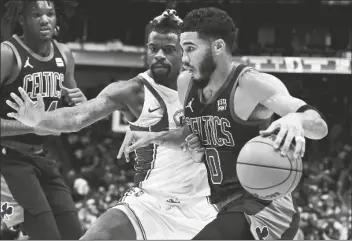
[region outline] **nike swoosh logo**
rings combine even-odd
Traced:
[[[150,113],[155,112],[157,110],[161,108],[162,107],[157,107],[159,108],[153,109],[151,110],[149,107],[148,111]]]

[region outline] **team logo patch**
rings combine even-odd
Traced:
[[[174,115],[173,116],[174,121],[176,124],[176,126],[180,126],[183,125],[184,121],[184,112],[181,108],[181,110],[176,111]]]
[[[259,240],[263,240],[267,237],[268,237],[269,232],[267,227],[265,226],[261,229],[260,227],[256,227],[256,233],[259,239]]]
[[[220,111],[225,111],[227,107],[227,104],[226,99],[219,99],[217,102],[218,105],[217,110]]]
[[[55,58],[56,63],[58,67],[64,67],[64,63],[62,58]]]
[[[9,218],[13,213],[14,209],[13,206],[11,206],[6,202],[2,204],[1,207],[1,218],[4,219],[9,220]]]

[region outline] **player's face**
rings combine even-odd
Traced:
[[[155,81],[161,84],[166,81],[168,77],[179,72],[181,67],[181,62],[182,52],[181,48],[179,44],[179,39],[178,35],[174,33],[163,34],[154,31],[150,33],[147,46],[147,59],[148,65],[154,77]]]
[[[30,2],[23,14],[23,19],[20,21],[26,33],[37,39],[44,40],[51,40],[54,34],[55,29],[57,20],[56,15],[54,3],[51,1],[45,1],[42,0]]]
[[[207,41],[203,39],[199,38],[198,33],[194,32],[185,32],[181,34],[180,40],[181,46],[183,50],[183,55],[182,60],[184,68],[190,72],[195,82],[200,88],[204,88],[209,82],[211,76],[216,68],[216,64],[213,57],[211,49],[211,44]]]

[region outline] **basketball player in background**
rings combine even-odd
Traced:
[[[209,188],[205,163],[199,163],[203,156],[199,142],[194,143],[195,152],[184,152],[177,146],[174,150],[166,145],[149,145],[136,151],[135,170],[135,187],[128,191],[117,206],[110,209],[101,216],[97,220],[82,238],[90,240],[105,239],[191,239],[207,224],[215,218],[217,213],[215,207],[208,202]],[[77,107],[64,108],[51,112],[44,112],[42,98],[38,95],[38,103],[34,104],[23,90],[19,90],[25,103],[19,98],[12,94],[20,105],[8,101],[9,105],[19,111],[15,118],[30,126],[36,126],[49,131],[70,132],[79,130],[107,116],[116,110],[121,111],[130,123],[130,129],[145,132],[151,131],[156,132],[179,128],[182,124],[183,108],[178,99],[177,86],[177,80],[181,67],[182,50],[179,41],[182,21],[176,16],[175,10],[168,10],[152,21],[148,32],[147,61],[150,69],[127,81],[121,81],[110,84],[95,98]]]
[[[183,101],[186,121],[193,135],[187,137],[186,127],[169,132],[151,133],[132,132],[127,133],[119,154],[125,151],[125,155],[137,148],[153,143],[185,146],[194,142],[194,133],[198,136],[205,148],[205,157],[211,188],[211,200],[220,210],[217,218],[206,226],[194,239],[226,239],[293,239],[298,229],[299,216],[292,200],[291,194],[273,201],[264,201],[253,196],[242,188],[236,174],[236,161],[239,153],[245,143],[259,134],[264,136],[278,132],[274,144],[274,149],[280,149],[282,155],[285,156],[291,143],[295,141],[294,159],[303,157],[305,150],[305,137],[315,140],[323,139],[328,133],[327,126],[321,114],[313,107],[301,100],[291,96],[285,86],[280,80],[273,76],[233,62],[232,47],[236,38],[236,29],[232,19],[227,13],[216,8],[200,8],[192,11],[185,17],[181,37],[181,45],[183,49],[183,61],[186,71],[180,74],[178,82],[178,89],[180,97]],[[282,117],[269,125],[273,113],[276,113]],[[136,142],[130,146],[130,142]]]
[[[30,0],[26,1],[10,0],[6,5],[7,11],[2,20],[2,27],[15,34],[6,41],[1,43],[1,80],[0,85],[1,127],[1,217],[9,228],[19,224],[30,239],[41,240],[72,239],[78,239],[83,233],[70,192],[58,170],[55,161],[45,158],[49,150],[43,147],[49,135],[57,135],[61,133],[27,126],[16,120],[7,116],[10,109],[5,103],[11,92],[17,92],[18,87],[24,88],[32,100],[36,99],[38,93],[42,95],[46,111],[54,110],[62,105],[62,92],[65,88],[65,98],[76,104],[80,104],[87,100],[84,95],[77,87],[74,78],[74,61],[71,53],[66,45],[56,42],[53,37],[57,31],[57,15],[62,14],[56,10],[59,6],[55,5],[53,1],[38,1]],[[58,0],[55,3],[60,4]]]

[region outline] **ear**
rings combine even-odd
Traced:
[[[19,14],[18,21],[21,26],[25,25],[24,24],[24,18],[22,14],[20,16]]]
[[[220,39],[216,39],[218,40],[213,41],[213,50],[215,54],[219,54],[224,51],[226,47],[226,42],[225,44],[224,40]]]

